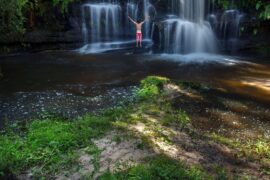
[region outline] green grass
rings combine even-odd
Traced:
[[[77,149],[91,145],[95,148],[91,140],[104,134],[111,126],[111,117],[104,115],[100,116],[89,115],[74,121],[62,121],[56,118],[55,119],[35,120],[30,124],[23,136],[18,136],[10,131],[0,136],[0,172],[2,176],[8,173],[17,174],[22,171],[31,168],[33,168],[37,175],[55,174],[65,167],[70,167],[70,164],[76,163],[76,155],[74,151]]]
[[[155,76],[148,76],[148,77],[142,80],[141,82],[141,86],[139,90],[137,91],[136,96],[140,99],[146,99],[153,98],[155,96],[160,94],[161,92],[161,88],[165,83],[169,82],[169,79],[163,77]]]
[[[211,179],[211,177],[210,177],[197,167],[187,167],[179,162],[170,158],[161,155],[147,160],[147,163],[138,165],[130,168],[127,170],[122,171],[113,173],[109,172],[104,173],[99,179],[102,180],[171,180],[175,179],[196,180]]]
[[[136,93],[136,98],[140,101],[134,101],[125,106],[112,109],[108,109],[98,115],[88,115],[76,119],[72,121],[50,115],[46,115],[43,120],[33,120],[30,124],[21,126],[16,122],[8,128],[0,136],[0,176],[6,175],[10,173],[16,175],[26,170],[32,169],[34,175],[45,177],[49,175],[54,175],[66,169],[70,169],[73,164],[78,164],[76,161],[76,150],[83,148],[87,149],[89,153],[95,155],[97,162],[99,157],[97,149],[91,140],[104,135],[107,130],[114,128],[127,129],[129,123],[135,123],[139,121],[143,121],[147,123],[148,120],[142,117],[143,114],[152,114],[159,116],[163,113],[167,114],[158,120],[165,125],[179,124],[187,124],[189,120],[188,116],[182,110],[174,110],[169,102],[165,100],[162,94],[162,86],[170,80],[166,78],[153,76],[150,76],[141,81],[141,87]],[[160,127],[156,127],[156,133],[162,135]],[[122,140],[118,137],[115,137],[115,141],[119,143]],[[95,167],[98,169],[98,164],[96,162]]]
[[[141,142],[137,144],[137,148],[142,149],[149,148],[153,148],[155,144],[150,140],[154,137],[158,141],[162,141],[171,144],[174,134],[171,129],[177,127],[191,127],[189,115],[180,109],[176,109],[162,91],[162,87],[170,81],[166,78],[151,76],[141,81],[141,86],[136,93],[136,99],[128,104],[125,104],[121,107],[106,110],[97,115],[90,114],[73,120],[69,120],[52,116],[44,116],[45,119],[32,121],[28,124],[21,126],[17,123],[12,125],[0,134],[0,178],[10,174],[17,175],[30,169],[35,178],[43,177],[46,179],[54,178],[60,172],[77,172],[79,168],[78,157],[78,150],[82,149],[93,157],[92,162],[97,173],[100,167],[99,160],[101,151],[94,144],[92,140],[99,138],[105,134],[109,130],[121,129],[128,133],[133,133],[130,126],[139,123],[143,123],[151,134],[140,134]],[[146,162],[119,172],[107,172],[100,178],[105,180],[108,179],[132,179],[137,180],[158,179],[212,179],[196,167],[188,167],[178,161],[169,158],[161,155],[146,161]],[[259,154],[263,157],[270,157],[269,142],[262,139],[255,142],[250,142],[240,148],[251,153]],[[240,143],[213,133],[210,137],[214,140],[230,146],[235,149],[240,147]],[[216,171],[221,179],[226,179],[226,172],[222,169]],[[112,140],[117,143],[121,143],[125,137],[115,135]],[[190,83],[182,84],[183,85],[194,88],[201,89],[199,85]]]
[[[166,125],[164,126],[172,125],[181,126],[185,126],[190,123],[190,119],[186,113],[185,111],[180,110],[176,110],[176,111],[169,114],[166,114],[161,120],[161,124]]]
[[[250,154],[254,154],[254,153],[260,157],[265,157],[270,160],[270,139],[268,138],[269,139],[263,138],[259,138],[259,139],[251,141],[248,141],[248,143],[244,145],[244,147],[248,152]]]
[[[211,138],[216,141],[229,146],[230,147],[238,150],[239,151],[239,155],[243,156],[244,155],[250,157],[248,158],[258,159],[265,158],[269,160],[270,160],[270,140],[266,138],[259,138],[255,140],[247,139],[243,140],[245,141],[236,140],[232,138],[225,137],[214,133],[210,135]]]

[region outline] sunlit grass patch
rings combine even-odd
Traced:
[[[161,86],[170,81],[169,79],[165,77],[155,76],[149,76],[145,78],[146,79],[141,80],[141,86],[143,87],[152,85],[160,87]]]
[[[161,88],[165,83],[169,82],[169,79],[163,77],[155,76],[148,76],[148,77],[142,80],[141,83],[140,89],[136,92],[136,96],[141,99],[147,99],[160,94],[161,90]]]
[[[205,173],[200,169],[196,167],[187,167],[181,163],[165,156],[158,156],[147,160],[147,164],[140,164],[131,168],[127,170],[111,173],[113,172],[107,172],[103,174],[100,178],[102,180],[126,180],[130,179],[137,180],[142,180],[165,179],[163,180],[169,179],[167,180],[174,179],[185,179],[196,180],[211,179],[211,177]]]
[[[186,126],[190,121],[188,116],[184,111],[174,108],[163,92],[163,84],[171,82],[166,78],[150,76],[141,81],[141,87],[136,94],[136,99],[133,101],[116,108],[111,108],[99,113],[98,115],[90,114],[78,118],[71,121],[69,120],[53,116],[47,116],[42,120],[34,120],[22,128],[15,124],[11,131],[7,131],[0,135],[0,176],[9,173],[17,175],[25,171],[30,171],[36,177],[43,177],[48,178],[53,177],[61,171],[66,172],[79,168],[78,157],[78,150],[82,149],[93,157],[95,171],[99,170],[99,158],[100,152],[92,141],[98,139],[108,131],[117,129],[122,130],[126,133],[133,133],[132,137],[139,137],[141,141],[137,148],[152,148],[161,144],[171,144],[174,134],[170,131],[172,127],[178,126],[181,127]],[[145,134],[136,133],[131,129],[139,123],[143,124],[145,128]],[[115,136],[112,140],[117,143],[121,143],[123,137]],[[149,170],[154,169],[154,165],[141,165]],[[137,172],[136,167],[132,172]],[[142,167],[138,166],[138,171]]]
[[[261,157],[265,157],[269,159],[270,161],[270,139],[269,139],[262,138],[258,139],[254,141],[248,141],[247,146],[246,144],[246,148],[250,151],[251,154],[254,153],[260,156]]]
[[[242,154],[239,155],[243,156],[243,155],[247,156],[251,158],[259,159],[262,158],[266,158],[270,160],[270,140],[266,138],[261,138],[254,140],[250,139],[246,139],[244,142],[239,140],[222,136],[215,133],[214,133],[210,135],[211,138],[216,141],[229,146],[236,149]]]
[[[1,148],[0,149],[0,171],[4,174],[8,172],[11,173],[16,174],[23,170],[30,168],[34,169],[33,170],[33,174],[47,174],[48,172],[52,173],[56,172],[56,167],[60,168],[66,165],[70,164],[71,161],[75,160],[74,156],[73,151],[79,145],[78,140],[78,136],[73,132],[74,130],[71,123],[67,123],[56,121],[46,120],[36,121],[33,121],[25,135],[20,137],[13,134],[2,135],[0,139]]]
[[[0,171],[2,176],[7,173],[17,174],[22,171],[30,169],[34,176],[45,176],[49,174],[53,175],[66,168],[71,168],[72,165],[76,164],[76,155],[75,150],[87,146],[95,146],[91,141],[92,138],[96,138],[104,134],[111,126],[110,118],[105,116],[101,116],[87,115],[75,121],[62,121],[56,118],[41,120],[35,120],[25,129],[27,129],[23,136],[17,136],[16,134],[7,132],[6,134],[0,136]]]
[[[173,113],[169,114],[167,114],[161,119],[161,123],[166,126],[171,125],[182,126],[186,126],[189,122],[190,124],[190,119],[186,113],[185,111],[179,110]]]

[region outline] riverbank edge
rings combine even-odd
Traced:
[[[202,89],[206,88],[202,85],[191,83],[177,83],[165,78],[151,76],[141,81],[141,87],[136,93],[136,99],[131,103],[115,109],[109,109],[98,115],[89,115],[79,118],[74,121],[65,121],[58,117],[49,117],[43,120],[34,120],[29,124],[21,126],[14,124],[4,132],[1,135],[0,141],[3,146],[0,150],[1,157],[0,162],[1,175],[6,178],[11,177],[47,177],[45,178],[64,177],[60,172],[65,172],[67,177],[76,172],[83,166],[78,160],[81,156],[79,152],[83,151],[89,154],[90,162],[93,165],[85,176],[107,179],[123,179],[134,176],[141,175],[144,177],[156,177],[160,176],[176,178],[180,176],[178,172],[182,172],[183,177],[194,179],[214,179],[219,177],[228,178],[241,176],[246,173],[252,177],[262,174],[261,178],[267,177],[267,172],[259,172],[255,169],[251,172],[241,172],[230,169],[223,168],[222,164],[214,164],[203,166],[189,161],[191,157],[181,160],[174,158],[171,143],[174,142],[173,138],[178,137],[188,137],[187,141],[192,139],[197,142],[203,143],[204,140],[210,146],[222,145],[222,149],[229,149],[229,155],[233,151],[234,156],[240,155],[244,152],[246,153],[245,157],[249,157],[247,164],[251,161],[257,166],[258,162],[250,156],[257,147],[251,145],[249,150],[244,146],[226,138],[215,134],[210,135],[202,134],[192,127],[188,115],[180,109],[175,109],[170,104],[177,95],[179,88],[189,87],[188,88]],[[136,144],[136,148],[148,151],[150,156],[142,158],[132,166],[114,171],[110,171],[107,167],[100,172],[101,166],[100,158],[102,154],[103,150],[98,148],[98,141],[113,130],[118,132],[111,135],[111,141],[117,144],[121,143],[126,136],[127,141],[134,141],[134,139],[140,139]],[[161,164],[165,164],[166,171],[163,175],[158,173],[158,169]],[[267,159],[270,155],[262,155]],[[160,118],[151,118],[154,115]],[[192,152],[196,149],[188,150]],[[171,173],[176,169],[176,173]]]

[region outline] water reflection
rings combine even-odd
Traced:
[[[270,96],[270,66],[265,63],[257,63],[243,58],[227,56],[204,54],[176,55],[150,55],[134,54],[134,50],[126,50],[125,55],[118,53],[80,55],[76,52],[46,52],[17,56],[3,57],[0,62],[4,76],[0,83],[0,98],[1,122],[5,119],[11,120],[32,118],[32,110],[37,112],[47,111],[58,113],[66,112],[70,117],[83,114],[87,112],[115,105],[121,98],[130,96],[134,88],[129,88],[137,85],[141,79],[149,75],[156,75],[165,76],[177,80],[199,82],[214,87],[216,91],[196,92],[182,92],[181,108],[187,111],[196,121],[195,126],[205,130],[216,130],[220,132],[230,132],[240,134],[244,132],[252,136],[265,133],[269,126],[270,114],[269,110]],[[91,99],[99,98],[99,102]],[[113,96],[117,98],[108,98]]]

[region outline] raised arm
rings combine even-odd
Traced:
[[[150,16],[146,16],[144,20],[145,21],[143,21],[139,24],[144,24],[145,22],[149,20]]]
[[[132,23],[133,22],[135,24],[137,24],[137,22],[133,20],[129,15],[128,17]]]

